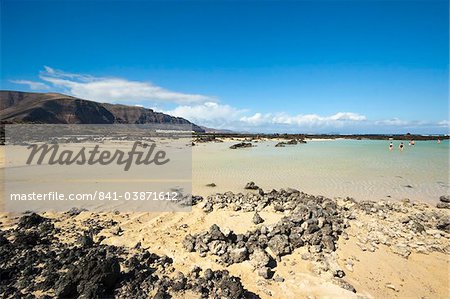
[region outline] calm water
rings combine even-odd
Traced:
[[[311,141],[305,144],[275,148],[272,141],[256,143],[254,148],[233,150],[228,148],[231,143],[214,143],[204,144],[194,147],[193,163],[194,191],[204,195],[208,193],[228,191],[241,191],[246,182],[254,181],[264,189],[293,187],[309,193],[337,197],[351,196],[357,199],[398,199],[407,198],[435,203],[441,195],[449,193],[449,141],[443,141],[440,145],[435,141],[418,141],[414,147],[406,145],[403,152],[398,150],[399,141],[394,141],[394,151],[388,151],[388,141],[361,140],[336,140],[332,141]],[[204,187],[204,185],[212,182],[217,183],[217,188]]]

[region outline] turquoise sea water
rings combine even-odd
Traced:
[[[255,143],[256,147],[245,149],[229,150],[231,142],[202,144],[194,148],[193,170],[194,182],[194,191],[198,190],[201,193],[229,191],[227,190],[240,191],[247,181],[254,181],[264,189],[293,187],[309,193],[320,194],[331,197],[338,197],[350,196],[359,199],[398,199],[407,198],[435,203],[441,195],[449,193],[449,141],[443,141],[439,144],[435,141],[416,141],[416,145],[410,147],[407,142],[403,151],[398,150],[399,141],[394,141],[394,151],[388,151],[389,141],[369,140],[331,140],[327,141],[310,141],[304,144],[275,148],[276,142],[271,141]],[[213,190],[205,188],[204,184],[215,182],[218,186]]]

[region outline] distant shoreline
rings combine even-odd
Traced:
[[[266,134],[244,133],[194,133],[193,137],[198,138],[242,138],[259,139],[263,138],[268,139],[349,139],[360,140],[364,139],[369,140],[416,140],[420,141],[439,140],[437,139],[446,140],[450,139],[450,135],[430,135],[408,134],[342,134],[344,135],[336,134]]]

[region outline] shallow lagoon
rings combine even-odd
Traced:
[[[217,192],[231,191],[240,192],[247,181],[253,181],[264,189],[293,187],[308,193],[325,195],[331,197],[344,197],[349,196],[359,200],[399,199],[408,198],[422,201],[437,202],[440,195],[449,193],[449,140],[444,141],[439,144],[435,141],[417,141],[415,146],[409,146],[406,142],[403,152],[398,149],[399,141],[394,141],[394,151],[388,151],[389,142],[385,140],[321,140],[279,148],[275,148],[276,141],[255,142],[256,147],[244,149],[228,149],[232,142],[199,144],[193,148],[193,191],[203,195]],[[213,182],[217,184],[215,188],[204,186]]]

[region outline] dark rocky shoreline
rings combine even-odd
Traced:
[[[54,227],[54,220],[48,219],[33,213],[20,218],[17,228],[0,231],[0,297],[5,298],[35,298],[35,292],[41,292],[41,298],[128,298],[170,298],[172,294],[181,294],[188,290],[196,294],[201,298],[259,298],[243,288],[239,278],[232,276],[225,270],[221,271],[203,270],[195,266],[190,273],[184,274],[174,269],[171,258],[150,253],[138,245],[133,249],[100,244],[101,238],[96,243],[93,238],[96,233],[95,229],[78,233],[78,240],[73,244],[61,242],[57,236],[62,232]],[[102,229],[112,225],[109,223],[97,223]]]
[[[358,291],[345,278],[354,265],[350,262],[342,268],[335,259],[339,239],[349,240],[348,229],[355,224],[364,232],[357,236],[357,245],[361,251],[375,252],[380,245],[385,245],[395,254],[407,259],[412,252],[427,254],[435,251],[450,255],[450,216],[447,209],[437,209],[425,204],[405,200],[400,202],[366,201],[358,202],[350,198],[336,199],[310,195],[294,189],[264,191],[251,181],[245,187],[250,190],[247,194],[229,192],[216,194],[205,198],[197,197],[192,201],[205,215],[222,210],[248,213],[256,227],[244,233],[238,233],[215,224],[204,231],[183,234],[182,246],[186,252],[210,259],[225,268],[231,265],[247,262],[253,267],[254,275],[266,281],[283,282],[285,278],[277,273],[282,257],[291,255],[299,248],[307,249],[301,258],[312,263],[314,273],[351,292]],[[213,270],[190,265],[191,270],[182,272],[178,270],[170,257],[156,255],[138,243],[133,247],[122,247],[103,244],[104,237],[101,231],[114,231],[115,235],[121,236],[121,229],[117,222],[110,220],[102,220],[92,217],[84,221],[82,228],[70,223],[82,211],[73,209],[57,218],[48,218],[32,213],[22,216],[16,225],[0,230],[0,297],[5,298],[130,298],[159,298],[182,297],[187,291],[200,298],[259,298],[259,296],[247,290],[238,277],[232,275],[226,270]],[[269,224],[260,213],[269,210],[282,216],[279,221]],[[442,196],[441,203],[448,203],[448,196]]]
[[[417,141],[444,140],[450,139],[450,135],[434,135],[404,134],[267,134],[245,133],[201,133],[197,132],[192,136],[203,142],[219,142],[220,138],[244,138],[248,141],[264,139],[286,139],[287,141],[292,140],[319,139],[338,139],[342,138],[344,139],[365,140],[363,139],[372,140],[389,140],[389,139],[406,141],[413,140]]]

